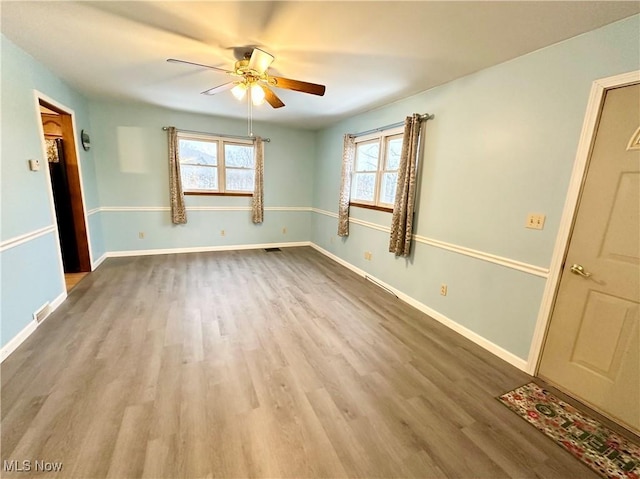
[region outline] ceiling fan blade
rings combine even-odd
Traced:
[[[323,96],[325,92],[326,88],[324,85],[317,84],[295,80],[279,77],[270,77],[271,82],[272,86],[316,95]]]
[[[229,82],[209,89],[202,92],[200,93],[202,94],[209,95],[213,95],[218,93],[224,91],[231,89],[237,83],[235,82]]]
[[[280,108],[286,106],[282,101],[268,86],[264,85],[260,85],[265,93],[265,100],[275,109]]]
[[[272,63],[274,59],[272,55],[258,48],[254,48],[249,61],[248,68],[254,70],[260,74],[264,73]]]
[[[235,72],[216,67],[208,65],[193,62],[176,59],[170,58],[165,61],[172,63],[179,63],[193,65],[202,67],[214,70],[231,74],[234,74]]]

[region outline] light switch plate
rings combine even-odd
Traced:
[[[526,228],[542,230],[543,229],[546,217],[544,214],[538,213],[530,213],[527,217]]]
[[[40,161],[36,159],[30,159],[29,162],[29,167],[31,171],[39,171],[40,169]]]

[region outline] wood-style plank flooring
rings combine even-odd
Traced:
[[[65,273],[65,283],[67,292],[70,292],[85,276],[90,273],[84,272],[79,273]]]
[[[79,283],[66,301],[2,365],[2,460],[63,462],[59,473],[29,473],[29,477],[129,478],[285,477],[290,478],[342,477],[499,478],[598,478],[596,474],[499,403],[494,397],[528,381],[530,377],[310,248],[291,248],[280,252],[248,251],[186,254],[110,259]],[[1,477],[28,477],[23,473],[3,473]]]

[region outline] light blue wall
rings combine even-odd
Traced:
[[[0,277],[2,290],[1,296],[2,301],[1,327],[0,331],[3,346],[29,324],[33,319],[32,314],[46,303],[55,300],[64,290],[61,268],[57,255],[58,244],[55,237],[55,231],[4,251],[0,253],[1,273]]]
[[[1,157],[3,183],[0,195],[3,206],[1,222],[0,239],[5,240],[53,224],[46,180],[47,171],[44,159],[38,124],[41,120],[35,104],[34,89],[74,111],[76,128],[91,131],[87,100],[5,37],[0,34],[2,77],[2,136]],[[87,210],[97,207],[99,203],[92,152],[79,148],[84,193]],[[39,172],[29,171],[28,159],[40,159],[43,166]]]
[[[636,16],[488,69],[350,119],[319,132],[314,177],[314,208],[337,212],[342,135],[396,122],[414,112],[435,114],[435,119],[425,124],[426,145],[420,165],[415,234],[542,267],[549,267],[590,90],[593,80],[640,69],[640,16]],[[388,234],[356,225],[346,242],[335,237],[336,219],[315,213],[312,223],[313,242],[374,275],[458,323],[523,359],[527,357],[545,282],[542,278],[420,243],[416,244],[410,260],[396,259],[387,251]],[[351,216],[389,227],[390,213],[351,208]],[[544,231],[525,229],[526,215],[531,212],[547,214]],[[449,285],[449,294],[445,297],[438,295],[441,282]],[[365,251],[373,252],[372,262],[362,260]]]
[[[76,127],[92,133],[92,151],[80,151],[84,186],[94,260],[106,252],[306,241],[311,240],[522,359],[527,356],[545,282],[542,278],[418,242],[409,260],[397,259],[387,252],[387,233],[355,224],[347,240],[336,237],[336,218],[303,210],[308,207],[335,212],[338,196],[342,135],[396,122],[412,112],[434,112],[436,119],[426,124],[426,145],[421,165],[415,232],[422,236],[548,268],[592,80],[640,68],[640,20],[637,16],[349,119],[316,133],[266,124],[255,124],[255,133],[273,139],[265,148],[265,223],[251,225],[249,211],[189,211],[189,224],[174,227],[169,220],[166,134],[162,126],[239,135],[246,134],[246,122],[180,112],[147,105],[87,100],[2,36],[2,59],[1,242],[53,224],[46,186],[45,168],[36,174],[27,169],[28,158],[42,158],[33,88],[76,111]],[[29,323],[32,312],[64,291],[52,233],[1,252],[2,284],[2,345]],[[249,198],[187,197],[187,207],[248,208]],[[351,216],[388,227],[390,214],[353,208]],[[524,221],[528,212],[546,213],[547,220],[544,231],[525,230]],[[449,284],[449,295],[439,295],[439,284]],[[373,252],[373,261],[363,261],[363,251]]]
[[[274,211],[269,208],[311,208],[313,187],[312,177],[315,154],[315,132],[259,123],[254,124],[254,134],[271,138],[271,143],[265,143],[264,220],[263,225],[253,225],[250,220],[250,211],[188,211],[188,224],[177,226],[171,224],[169,211],[139,211],[140,207],[169,207],[167,134],[162,130],[162,126],[175,126],[180,129],[235,135],[246,135],[246,121],[241,121],[174,111],[149,105],[94,101],[90,105],[92,124],[96,132],[92,139],[101,201],[103,209],[100,213],[107,251],[120,251],[305,241],[310,239],[310,211]],[[246,208],[250,207],[250,197],[187,196],[185,200],[187,207]],[[130,211],[112,211],[114,207],[119,208],[126,207]],[[144,239],[139,239],[139,232],[144,232]],[[225,237],[220,235],[220,230],[225,230]]]
[[[264,222],[258,225],[251,223],[251,211],[188,211],[188,223],[184,225],[172,225],[169,211],[133,211],[123,212],[107,211],[101,213],[106,242],[110,251],[117,252],[143,250],[154,250],[215,247],[245,245],[261,245],[273,243],[308,242],[310,237],[311,212],[306,211],[265,211]],[[144,240],[137,237],[140,231],[144,232]],[[221,230],[225,230],[225,236],[221,236]],[[281,232],[284,227],[287,233]]]
[[[74,111],[77,130],[91,130],[86,99],[79,94],[6,38],[0,34],[1,62],[1,125],[0,186],[0,242],[4,242],[54,224],[47,185],[48,171],[39,134],[40,117],[36,107],[34,89]],[[0,255],[2,273],[0,318],[2,323],[0,343],[3,345],[32,320],[31,314],[46,301],[52,301],[64,291],[56,249],[55,232],[3,251]],[[80,158],[84,191],[87,210],[99,205],[95,178],[94,163],[91,153],[80,151]],[[91,249],[95,258],[104,252],[99,230],[93,230],[90,223]],[[28,169],[28,159],[40,159],[41,171],[33,172]]]

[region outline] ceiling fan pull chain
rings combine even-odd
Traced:
[[[252,95],[251,88],[248,88],[247,98],[248,110],[248,136],[252,137],[253,136],[252,125]]]
[[[251,128],[251,102],[250,97],[251,93],[249,88],[248,87],[247,96],[247,135],[250,136]]]

